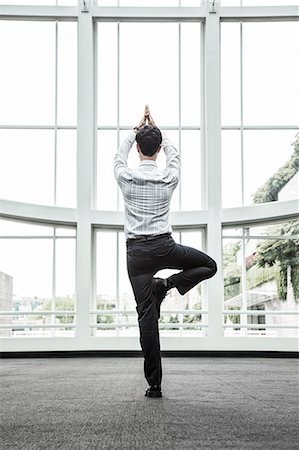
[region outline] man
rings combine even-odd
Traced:
[[[144,358],[144,373],[149,386],[145,394],[149,397],[162,397],[161,386],[162,373],[158,321],[160,314],[160,306],[167,293],[172,288],[176,288],[182,296],[200,282],[213,276],[217,270],[216,262],[206,254],[192,248],[175,243],[171,235],[172,231],[169,220],[170,200],[180,178],[180,156],[177,150],[165,135],[157,128],[147,105],[144,114],[138,126],[129,134],[120,147],[115,157],[114,168],[115,177],[124,197],[125,207],[125,230],[127,250],[127,265],[128,273],[136,301],[140,334],[140,342]],[[136,138],[140,164],[136,170],[128,169],[127,162],[129,152],[134,143]],[[166,279],[154,278],[155,273],[164,268],[181,269],[179,273],[173,275]],[[162,145],[166,156],[166,169],[162,170],[157,167],[156,160]]]

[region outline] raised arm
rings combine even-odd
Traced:
[[[178,182],[180,178],[180,167],[181,165],[179,152],[166,135],[165,131],[162,131],[162,146],[164,150],[166,157],[166,169],[168,169],[176,180]],[[145,114],[148,120],[150,126],[156,127],[155,122],[150,112],[148,104],[146,105]]]
[[[146,106],[144,113],[139,123],[128,135],[124,140],[118,150],[115,156],[114,161],[114,172],[116,180],[119,181],[121,175],[125,173],[128,167],[127,163],[129,152],[135,141],[136,134],[141,127],[145,125],[147,120],[146,115]]]

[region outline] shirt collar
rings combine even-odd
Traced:
[[[157,166],[157,162],[153,160],[142,160],[140,163],[140,165],[150,165]]]

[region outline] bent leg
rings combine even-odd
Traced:
[[[173,248],[167,259],[169,259],[168,267],[171,268],[183,269],[180,273],[172,275],[168,279],[168,283],[169,287],[176,287],[181,295],[183,295],[200,282],[215,275],[217,271],[217,264],[211,257],[204,253],[191,247],[185,246],[178,244],[173,241]],[[168,263],[166,259],[165,263]]]

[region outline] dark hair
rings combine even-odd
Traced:
[[[141,151],[143,155],[148,156],[153,156],[157,151],[162,142],[162,134],[158,127],[145,126],[139,130],[136,136],[136,140],[139,145]]]

